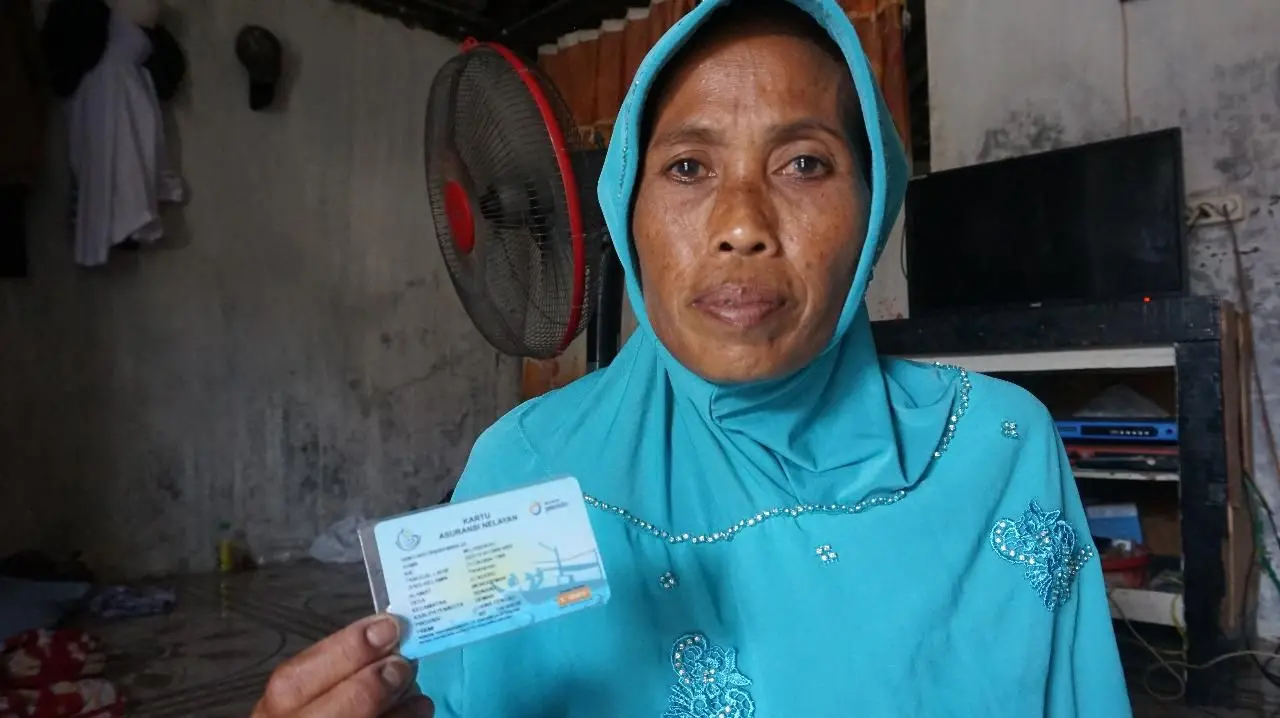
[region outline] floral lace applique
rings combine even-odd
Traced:
[[[745,689],[752,684],[737,668],[736,651],[712,645],[701,632],[681,636],[673,645],[671,662],[676,675],[676,681],[671,690],[668,707],[662,718],[753,718],[755,711],[754,701]]]
[[[995,522],[990,534],[990,545],[1004,560],[1027,567],[1024,576],[1049,610],[1053,611],[1065,604],[1071,595],[1072,584],[1080,569],[1095,553],[1092,542],[1079,547],[1075,529],[1061,518],[1061,511],[1044,511],[1033,501],[1018,520],[1002,518]]]

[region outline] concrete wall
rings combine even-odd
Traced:
[[[0,554],[16,549],[81,550],[101,572],[131,574],[211,568],[218,521],[231,520],[262,553],[303,545],[333,521],[357,510],[370,517],[435,502],[458,475],[475,436],[516,400],[517,367],[497,356],[471,326],[448,280],[431,225],[423,181],[421,137],[426,93],[435,70],[454,52],[451,42],[329,0],[170,0],[167,20],[188,54],[190,69],[185,90],[170,108],[170,142],[178,148],[192,199],[169,218],[170,235],[157,250],[118,255],[101,271],[73,267],[68,242],[65,154],[54,146],[47,179],[37,195],[32,217],[33,279],[0,284]],[[249,112],[246,79],[233,54],[234,33],[250,21],[272,28],[289,48],[287,95],[273,113]]]
[[[1258,357],[1267,404],[1273,416],[1280,417],[1280,27],[1280,4],[1274,0],[1138,0],[1122,5],[1115,0],[927,0],[933,168],[941,169],[1168,126],[1183,127],[1188,193],[1242,194],[1249,217],[1238,228],[1257,335]],[[1191,235],[1193,290],[1235,298],[1236,282],[1229,234],[1221,228],[1204,228]],[[1280,490],[1259,421],[1255,420],[1256,472],[1272,506],[1280,508]],[[1259,628],[1264,635],[1280,636],[1280,601],[1265,580]]]

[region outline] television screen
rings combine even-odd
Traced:
[[[967,308],[1035,305],[1055,302],[1124,300],[1181,293],[1186,282],[1184,196],[1180,129],[1171,129],[934,173],[913,179],[907,187],[905,226],[909,308],[913,316]]]

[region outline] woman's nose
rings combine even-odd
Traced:
[[[713,252],[743,256],[766,255],[776,253],[780,245],[777,238],[776,223],[772,215],[772,206],[765,193],[751,183],[737,183],[720,187],[711,221],[710,235]]]

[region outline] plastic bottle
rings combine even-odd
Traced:
[[[217,560],[218,570],[223,573],[229,573],[236,570],[236,555],[235,538],[232,531],[230,522],[223,521],[219,525],[219,534],[217,546]]]

